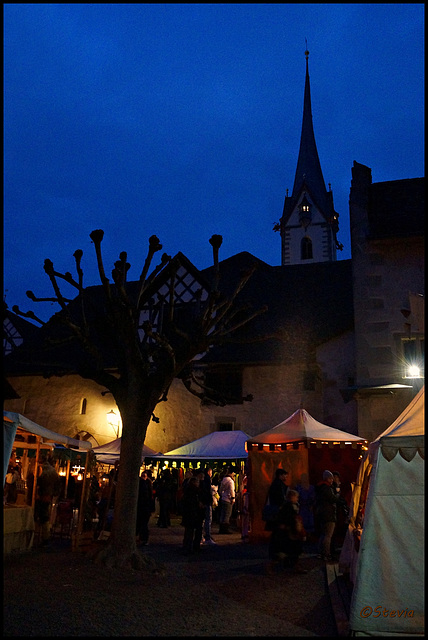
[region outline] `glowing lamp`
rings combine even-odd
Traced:
[[[420,369],[418,366],[414,365],[410,365],[408,368],[406,377],[411,378],[419,378],[420,376]]]
[[[117,439],[119,436],[119,418],[113,410],[110,410],[107,414],[107,422],[110,427],[112,427],[116,434]]]

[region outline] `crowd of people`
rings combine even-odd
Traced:
[[[246,474],[239,474],[235,468],[229,467],[218,471],[208,466],[202,468],[182,470],[165,468],[153,479],[151,469],[144,469],[140,475],[136,531],[137,545],[149,545],[149,524],[151,516],[157,511],[156,527],[165,528],[171,527],[171,515],[180,517],[183,528],[182,552],[186,555],[197,553],[203,545],[216,545],[216,536],[240,531],[242,542],[248,542],[251,529],[249,494]],[[316,486],[310,484],[308,474],[302,474],[299,482],[293,489],[288,482],[289,475],[286,469],[277,468],[268,491],[268,501],[278,509],[275,521],[266,522],[265,529],[270,532],[268,551],[271,571],[276,571],[278,567],[298,573],[305,573],[298,563],[305,548],[316,546],[320,558],[328,562],[334,557],[347,524],[348,504],[341,492],[340,474],[336,471],[325,470]]]
[[[213,467],[193,469],[187,469],[180,487],[176,492],[176,497],[174,502],[174,483],[172,473],[169,469],[163,471],[153,485],[154,491],[159,503],[159,514],[157,526],[164,527],[170,526],[170,514],[169,509],[175,505],[175,512],[181,516],[181,521],[184,531],[182,549],[184,554],[191,554],[197,552],[203,544],[208,545],[216,545],[212,530],[213,523],[218,524],[218,535],[231,533],[230,526],[231,520],[235,521],[239,511],[236,505],[236,471],[232,468],[228,468],[221,473],[213,473]],[[243,537],[248,540],[248,529]],[[246,491],[246,483],[242,491]]]
[[[171,527],[171,515],[180,517],[183,528],[182,552],[187,555],[197,553],[203,545],[216,545],[215,536],[240,531],[242,542],[248,542],[251,526],[249,493],[246,472],[238,474],[235,468],[230,467],[219,470],[207,467],[188,470],[164,468],[154,477],[151,468],[143,468],[139,480],[136,526],[136,544],[144,546],[149,544],[151,516],[157,511],[157,527],[166,528]],[[340,472],[325,470],[316,486],[310,484],[308,474],[302,474],[295,488],[289,486],[287,469],[277,468],[265,499],[275,513],[273,518],[265,523],[265,530],[270,532],[268,548],[269,570],[274,572],[281,568],[299,573],[306,572],[299,566],[299,559],[303,552],[305,543],[315,543],[318,547],[319,558],[329,562],[335,557],[347,527],[349,510],[348,502],[342,493]],[[108,474],[92,473],[84,515],[91,528],[95,525],[94,538],[110,529],[114,513],[115,492],[119,470],[117,462]],[[42,545],[48,544],[50,536],[51,507],[54,497],[62,494],[61,480],[51,459],[40,459],[40,467],[36,483],[35,519],[40,527]],[[4,503],[16,503],[16,488],[21,478],[19,469],[10,465],[5,481]],[[27,473],[27,504],[31,504],[34,482],[34,465],[30,466]],[[213,524],[217,530],[213,536]]]
[[[214,473],[212,467],[186,470],[182,479],[183,470],[166,468],[154,474],[151,468],[143,468],[139,480],[136,527],[136,543],[143,546],[149,544],[149,524],[152,514],[157,511],[157,527],[166,528],[171,527],[171,515],[180,516],[184,530],[183,550],[193,553],[203,544],[214,545],[215,541],[212,532],[213,523],[219,526],[219,534],[227,534],[232,519],[235,523],[238,513],[238,507],[235,502],[237,495],[235,489],[236,470],[230,468]],[[74,508],[80,509],[81,483],[73,482],[74,478],[70,474],[67,495],[64,490],[64,480],[55,469],[55,461],[47,456],[42,456],[39,461],[36,480],[34,460],[28,466],[26,482],[26,504],[31,506],[33,498],[33,487],[36,482],[34,518],[40,529],[41,545],[47,545],[50,538],[52,519],[52,510],[54,502],[61,517],[71,517]],[[107,474],[92,471],[86,500],[83,506],[84,529],[93,529],[95,539],[109,535],[113,519],[119,467],[118,461]],[[5,479],[4,492],[4,504],[15,504],[17,500],[17,487],[21,479],[20,468],[10,465]],[[65,504],[68,509],[63,513]]]

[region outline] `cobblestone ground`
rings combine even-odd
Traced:
[[[165,575],[159,575],[105,568],[94,564],[83,554],[71,551],[71,541],[54,539],[49,548],[35,548],[30,552],[4,557],[4,637],[59,636],[227,636],[231,637],[298,636],[338,636],[326,580],[324,563],[314,555],[304,554],[300,566],[309,572],[303,575],[278,572],[272,575],[267,572],[267,548],[265,544],[243,543],[238,532],[227,535],[216,535],[217,527],[212,526],[217,545],[202,547],[199,553],[188,557],[181,554],[183,530],[176,518],[169,529],[160,529],[151,521],[150,544],[142,550],[165,565]]]

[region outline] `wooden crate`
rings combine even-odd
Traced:
[[[76,551],[84,553],[88,551],[93,546],[94,542],[94,536],[93,531],[86,531],[88,532],[83,532],[79,534],[73,532],[71,537],[72,543],[72,551]]]

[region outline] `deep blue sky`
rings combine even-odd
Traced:
[[[131,268],[128,279],[138,279],[144,262],[149,235],[156,234],[170,256],[181,250],[199,269],[209,266],[213,258],[208,240],[214,232],[223,236],[221,260],[244,250],[273,265],[280,265],[280,236],[271,229],[281,216],[286,188],[292,190],[300,141],[305,73],[305,37],[308,44],[314,130],[325,183],[331,183],[340,225],[338,237],[345,247],[339,259],[350,258],[348,201],[353,160],[371,166],[374,182],[424,176],[424,4],[5,4],[4,9],[4,262],[6,303],[47,316],[59,309],[51,304],[44,312],[24,295],[28,288],[41,297],[53,294],[43,267],[44,259],[49,257],[57,270],[74,272],[73,251],[82,248],[86,285],[99,284],[90,231],[104,228],[105,269],[108,276],[120,251],[127,251]]]

